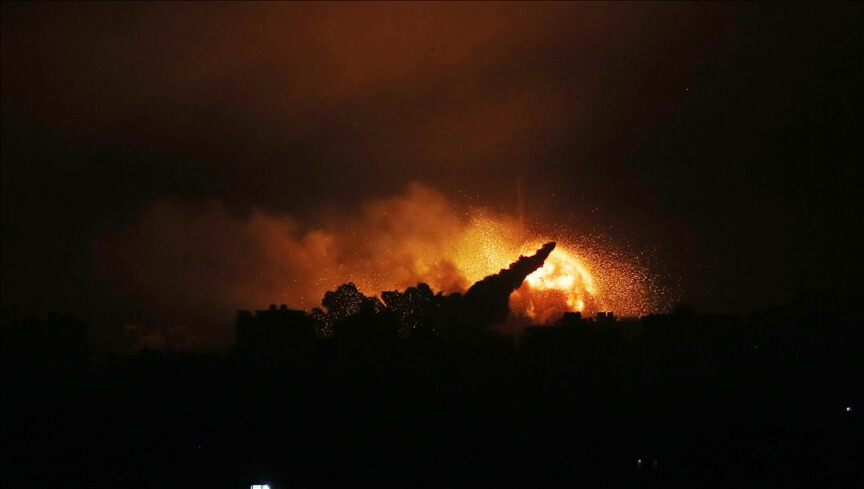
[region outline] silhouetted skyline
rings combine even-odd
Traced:
[[[0,214],[0,369],[0,487],[163,488],[500,488],[566,487],[749,488],[861,488],[864,393],[863,228],[864,3],[552,2],[3,2],[0,20]]]
[[[472,301],[460,294],[434,294],[423,283],[404,291],[381,294],[386,302],[362,295],[353,284],[343,284],[323,299],[324,316],[278,307],[236,314],[236,347],[219,354],[173,350],[171,342],[151,342],[130,356],[88,355],[84,324],[60,315],[4,325],[2,346],[2,481],[5,486],[130,487],[153,488],[198,486],[242,488],[265,481],[274,488],[339,488],[359,481],[377,487],[503,487],[597,485],[609,487],[845,487],[861,480],[860,418],[864,316],[860,301],[813,297],[744,318],[727,314],[704,314],[682,305],[672,313],[625,319],[604,311],[591,318],[569,312],[553,325],[529,327],[517,341],[481,326],[500,301]],[[516,270],[541,265],[539,253],[479,282],[496,290]]]
[[[594,268],[603,267],[607,296],[556,297],[557,304],[587,297],[586,311],[608,310],[601,299],[642,312],[663,312],[680,299],[704,311],[744,313],[791,301],[809,291],[846,296],[862,294],[861,118],[862,84],[861,4],[728,3],[710,4],[599,3],[199,4],[4,3],[2,12],[2,317],[71,313],[89,325],[96,349],[118,350],[127,332],[152,327],[190,332],[198,344],[230,345],[234,310],[276,302],[307,309],[336,286],[352,281],[367,295],[427,282],[437,291],[457,292],[509,262],[509,249],[471,274],[453,268],[453,239],[477,230],[474,219],[503,224],[514,244],[528,246],[526,235],[559,242],[559,253],[585,254]],[[623,291],[639,289],[639,299],[628,301]]]

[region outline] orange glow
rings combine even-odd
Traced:
[[[531,255],[545,242],[556,241],[557,245],[542,268],[532,273],[510,299],[511,311],[536,323],[552,322],[569,310],[591,315],[599,311],[613,311],[618,315],[640,315],[661,309],[668,295],[654,280],[640,256],[602,237],[581,235],[559,227],[534,225],[522,226],[518,217],[477,207],[457,207],[441,193],[417,183],[401,196],[371,201],[349,214],[334,214],[308,227],[290,216],[266,214],[257,210],[244,218],[231,213],[217,202],[190,203],[173,200],[156,201],[140,215],[135,226],[103,240],[101,252],[109,277],[127,294],[162,312],[169,322],[178,324],[219,323],[239,309],[258,308],[277,303],[308,310],[319,306],[325,292],[351,281],[367,296],[377,296],[384,290],[403,290],[424,281],[436,292],[465,292],[473,283],[508,266],[521,255]]]
[[[599,244],[597,239],[584,239],[581,243],[566,232],[544,233],[523,230],[517,217],[475,208],[458,214],[440,194],[422,186],[414,186],[408,196],[375,203],[366,209],[366,222],[372,226],[360,232],[338,233],[333,238],[364,249],[365,260],[341,262],[339,277],[330,278],[330,289],[343,282],[352,281],[367,295],[377,295],[383,290],[402,290],[419,282],[426,282],[433,290],[448,293],[463,292],[475,282],[506,267],[520,256],[533,254],[544,242],[555,240],[558,245],[542,268],[527,277],[522,286],[511,297],[511,308],[514,313],[530,318],[534,323],[546,323],[560,318],[567,311],[577,311],[591,315],[599,311],[614,311],[620,315],[638,315],[648,313],[659,298],[650,294],[656,291],[645,269],[636,265],[634,261]],[[373,230],[381,228],[387,231],[380,234]]]
[[[503,216],[491,217],[478,210],[458,235],[451,238],[451,250],[435,250],[439,255],[419,248],[415,259],[417,275],[434,289],[449,292],[462,291],[464,287],[453,288],[454,283],[471,284],[506,267],[520,255],[532,255],[545,241],[556,240],[558,245],[542,268],[528,276],[522,286],[511,297],[512,312],[531,318],[536,323],[551,322],[570,310],[593,314],[599,311],[615,310],[622,314],[642,314],[649,310],[645,274],[631,265],[603,254],[605,250],[587,247],[583,250],[560,236],[522,235],[517,220]],[[451,265],[451,270],[461,276],[461,281],[437,273],[445,262]]]
[[[646,269],[636,263],[635,257],[614,250],[598,238],[574,236],[566,231],[544,233],[523,229],[517,217],[478,208],[457,211],[443,195],[424,186],[413,185],[407,195],[370,203],[364,209],[361,217],[330,225],[330,232],[314,231],[304,236],[300,250],[289,246],[287,260],[296,264],[299,250],[304,261],[321,264],[304,270],[310,277],[305,286],[284,292],[283,301],[309,309],[318,305],[323,293],[352,280],[365,295],[379,295],[382,290],[402,290],[423,281],[434,290],[446,293],[463,292],[475,282],[506,267],[521,255],[531,255],[546,241],[557,241],[557,246],[541,269],[528,276],[523,284],[511,297],[511,310],[540,324],[554,321],[570,310],[592,315],[599,311],[613,311],[620,315],[641,315],[652,311],[664,294],[655,287]]]

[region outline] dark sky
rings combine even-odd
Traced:
[[[120,238],[131,251],[121,257],[162,273],[139,249],[179,243],[177,235],[153,233],[135,249],[133,228],[153,212],[178,221],[215,202],[240,223],[258,213],[295,219],[302,228],[364,203],[402,193],[411,181],[441,191],[458,206],[483,205],[514,212],[516,180],[521,180],[528,214],[532,219],[604,236],[629,248],[653,252],[656,273],[679,286],[682,298],[705,310],[743,312],[790,300],[808,288],[844,294],[862,292],[862,94],[864,90],[864,17],[861,4],[652,4],[640,3],[492,4],[488,3],[278,4],[61,3],[2,4],[2,300],[4,314],[59,311],[80,316],[109,344],[130,321],[157,324],[169,316],[147,299],[160,291],[125,287],[104,244]],[[205,247],[221,239],[218,225],[202,226],[211,231],[194,236]],[[208,299],[190,294],[189,308],[208,308]]]

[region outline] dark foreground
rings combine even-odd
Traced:
[[[518,348],[506,338],[488,335],[452,341],[438,339],[319,341],[286,349],[284,356],[252,351],[216,356],[143,352],[125,359],[25,358],[4,345],[2,409],[2,487],[248,488],[251,484],[269,482],[272,488],[615,487],[861,487],[862,338],[860,314],[847,311],[805,316],[798,311],[786,311],[741,322],[728,317],[670,316],[641,321],[639,338],[624,341],[613,327],[605,330],[592,323],[569,324],[524,336]]]

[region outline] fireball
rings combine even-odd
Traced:
[[[649,274],[632,256],[598,237],[580,236],[564,228],[556,232],[537,232],[544,227],[535,223],[528,230],[517,217],[483,208],[456,209],[441,193],[418,185],[410,188],[408,195],[370,203],[361,215],[325,232],[310,233],[292,253],[285,255],[291,265],[304,256],[305,286],[285,295],[286,302],[298,303],[307,308],[315,307],[326,290],[333,290],[342,283],[354,282],[364,294],[371,296],[386,290],[403,290],[423,281],[434,290],[447,294],[466,291],[472,284],[507,267],[521,255],[531,255],[545,242],[556,241],[557,245],[542,267],[527,277],[521,287],[510,296],[511,311],[537,324],[555,321],[567,312],[581,312],[589,316],[600,311],[613,311],[621,315],[636,315],[650,312],[655,301],[650,294],[655,288]],[[320,234],[327,239],[310,239]]]

